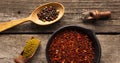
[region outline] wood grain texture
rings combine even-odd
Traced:
[[[65,13],[63,17],[60,21],[48,26],[39,26],[31,22],[27,22],[14,27],[1,33],[0,34],[0,63],[15,63],[13,59],[17,57],[21,52],[27,40],[33,36],[38,38],[42,40],[41,45],[30,63],[47,63],[45,55],[45,49],[47,42],[51,35],[52,34],[35,34],[38,33],[49,33],[53,32],[59,28],[63,26],[70,25],[75,25],[90,29],[91,29],[97,33],[120,33],[120,0],[0,0],[0,23],[5,22],[7,22],[11,20],[22,19],[20,18],[28,17],[33,10],[38,6],[45,3],[50,2],[58,2],[62,3],[65,7]],[[101,45],[102,51],[101,63],[120,63],[120,55],[119,57],[120,51],[120,45],[119,47],[120,41],[120,34],[114,35],[107,35],[101,34],[103,35],[98,34],[97,36],[99,40]],[[99,20],[95,22],[84,22],[80,19],[83,17],[83,13],[87,11],[93,10],[97,9],[101,11],[105,11],[110,10],[112,13],[112,15],[110,19],[106,20]],[[10,34],[12,33],[21,33],[19,34]],[[29,34],[21,34],[23,33],[31,33]],[[9,33],[7,34],[1,34],[3,33]]]
[[[35,37],[41,40],[41,44],[37,52],[33,58],[32,59],[30,63],[47,63],[45,53],[46,44],[47,44],[49,37],[50,39],[51,34],[21,34],[23,35],[15,34],[16,35],[10,34],[3,34],[1,35],[0,36],[0,42],[1,40],[0,45],[0,62],[3,63],[14,63],[14,58],[15,58],[20,54],[23,49],[23,47],[24,47],[27,40],[34,36]],[[120,63],[120,54],[119,56],[120,52],[120,45],[119,47],[120,41],[120,35],[97,35],[97,36],[99,40],[101,45],[102,51],[101,63]]]
[[[63,17],[60,21],[61,22],[58,22],[49,26],[40,26],[33,23],[27,23],[21,24],[15,27],[5,31],[6,32],[1,32],[4,33],[47,33],[51,32],[50,33],[63,26],[70,25],[76,25],[90,29],[91,29],[98,33],[106,33],[110,32],[115,33],[120,33],[120,0],[32,0],[34,1],[26,0],[0,0],[0,22],[2,22],[18,19],[23,18],[29,16],[32,11],[38,6],[45,3],[50,2],[58,2],[62,3],[65,7],[65,13]],[[112,13],[112,15],[110,19],[106,20],[99,20],[93,23],[91,22],[83,22],[81,19],[82,16],[83,18],[83,13],[87,11],[93,10],[97,9],[101,11],[105,11],[110,10]]]

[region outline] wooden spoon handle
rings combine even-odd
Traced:
[[[27,58],[25,59],[21,54],[19,57],[15,59],[15,62],[18,63],[25,63],[29,60]]]
[[[19,20],[13,20],[8,22],[0,23],[0,32],[1,32],[15,26],[22,23],[27,21],[30,20],[28,16],[27,18],[17,19]]]

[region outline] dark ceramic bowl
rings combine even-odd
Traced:
[[[93,43],[92,44],[92,45],[94,48],[95,57],[93,61],[93,63],[100,63],[101,53],[101,47],[99,42],[94,32],[88,29],[77,26],[67,26],[63,27],[54,32],[50,38],[47,44],[46,49],[46,56],[48,63],[50,63],[49,53],[48,50],[52,41],[52,40],[55,36],[56,34],[63,31],[63,30],[70,29],[75,29],[81,32],[83,32],[89,36],[89,39],[91,39]]]

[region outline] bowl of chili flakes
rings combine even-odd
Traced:
[[[54,32],[50,38],[47,44],[46,49],[46,56],[48,63],[100,63],[101,53],[101,47],[99,42],[94,32],[91,30],[84,28],[83,28],[79,26],[66,26],[64,27],[63,27]]]

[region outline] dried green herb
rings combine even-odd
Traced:
[[[27,41],[23,51],[22,53],[23,57],[28,58],[34,54],[38,47],[40,43],[40,40],[36,38],[31,38],[31,39]]]

